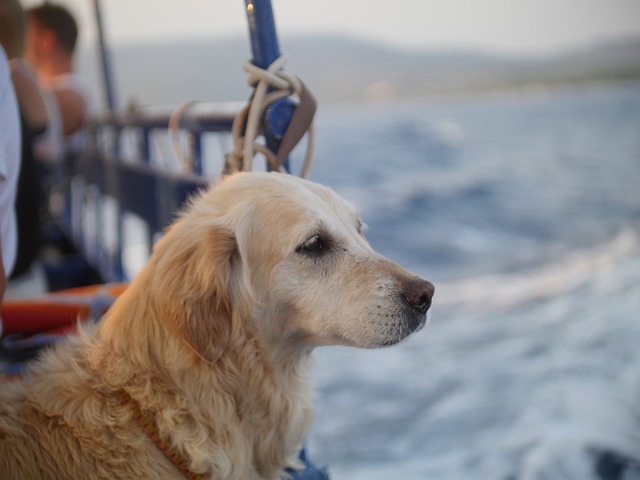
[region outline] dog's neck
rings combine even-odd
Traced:
[[[241,348],[233,348],[226,351],[214,365],[201,360],[200,369],[210,374],[210,382],[219,384],[218,396],[210,402],[233,401],[233,406],[228,413],[242,419],[243,437],[252,440],[251,462],[262,478],[278,478],[282,466],[295,467],[296,458],[310,425],[314,409],[308,399],[312,398],[310,382],[312,360],[310,348],[275,352],[255,338],[247,338]],[[220,381],[220,377],[233,379],[225,384]],[[194,386],[182,384],[182,389],[187,390]],[[219,421],[218,417],[210,417],[211,422]]]
[[[211,468],[207,446],[220,442],[222,437],[250,439],[251,448],[242,454],[264,478],[277,477],[280,468],[295,466],[298,451],[310,425],[312,410],[310,389],[311,350],[293,342],[286,342],[282,345],[265,345],[255,336],[248,336],[225,349],[219,359],[212,363],[198,355],[158,320],[154,324],[137,325],[135,320],[114,315],[113,319],[107,318],[99,335],[103,354],[101,372],[111,372],[112,377],[106,380],[115,387],[123,388],[156,418],[159,433],[179,445],[192,463],[187,466],[195,471],[205,471]],[[114,350],[113,345],[130,350],[126,358],[135,360],[134,351],[146,356],[136,365],[125,365],[122,359],[124,355]],[[202,439],[201,444],[189,443],[193,437]],[[118,341],[107,341],[110,335],[118,335]],[[240,426],[234,424],[230,419],[241,419]],[[145,371],[141,368],[152,364],[154,369]],[[144,336],[139,328],[151,329]],[[146,318],[155,317],[147,309]],[[163,374],[157,375],[155,368]]]

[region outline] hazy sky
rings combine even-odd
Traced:
[[[640,34],[640,0],[330,0],[272,0],[278,32],[284,34],[307,32],[334,32],[354,35],[396,45],[422,48],[467,47],[513,53],[546,53],[592,43],[601,39]],[[150,42],[160,39],[207,37],[233,34],[246,35],[246,20],[243,0],[101,0],[109,42]],[[95,34],[92,10],[93,0],[58,0],[72,9],[84,26],[81,38],[82,43],[94,42]],[[37,4],[40,0],[22,0],[25,6]],[[281,48],[286,51],[286,43]]]

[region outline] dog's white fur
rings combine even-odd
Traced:
[[[336,344],[373,348],[398,342],[424,323],[424,312],[417,313],[401,296],[406,284],[430,285],[372,251],[361,232],[357,212],[325,187],[284,174],[250,173],[233,175],[199,196],[156,246],[152,258],[96,327],[82,327],[77,335],[45,353],[30,368],[25,379],[2,385],[0,392],[0,477],[6,480],[54,479],[175,479],[183,477],[135,423],[131,406],[122,403],[115,392],[124,388],[155,421],[161,438],[188,459],[187,467],[212,479],[273,479],[281,476],[284,468],[298,466],[296,458],[311,419],[310,354],[314,346]]]

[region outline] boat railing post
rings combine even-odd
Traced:
[[[141,127],[142,137],[142,161],[146,163],[150,163],[152,154],[151,147],[151,141],[152,129],[145,127]]]
[[[200,176],[204,175],[204,170],[202,158],[203,152],[203,144],[202,146],[203,139],[203,135],[202,131],[192,132],[193,138],[192,137],[193,146],[192,144],[193,166],[193,173]]]
[[[266,69],[281,55],[272,7],[271,0],[245,0],[246,9],[253,57],[252,62],[260,68]],[[266,111],[263,126],[266,145],[272,152],[277,152],[285,132],[289,124],[295,108],[293,101],[287,98],[283,98],[272,103]],[[289,171],[289,164],[288,159],[283,166]]]

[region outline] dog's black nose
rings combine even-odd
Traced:
[[[411,307],[420,313],[425,314],[430,307],[435,288],[433,284],[427,281],[420,279],[405,283],[403,295]]]

